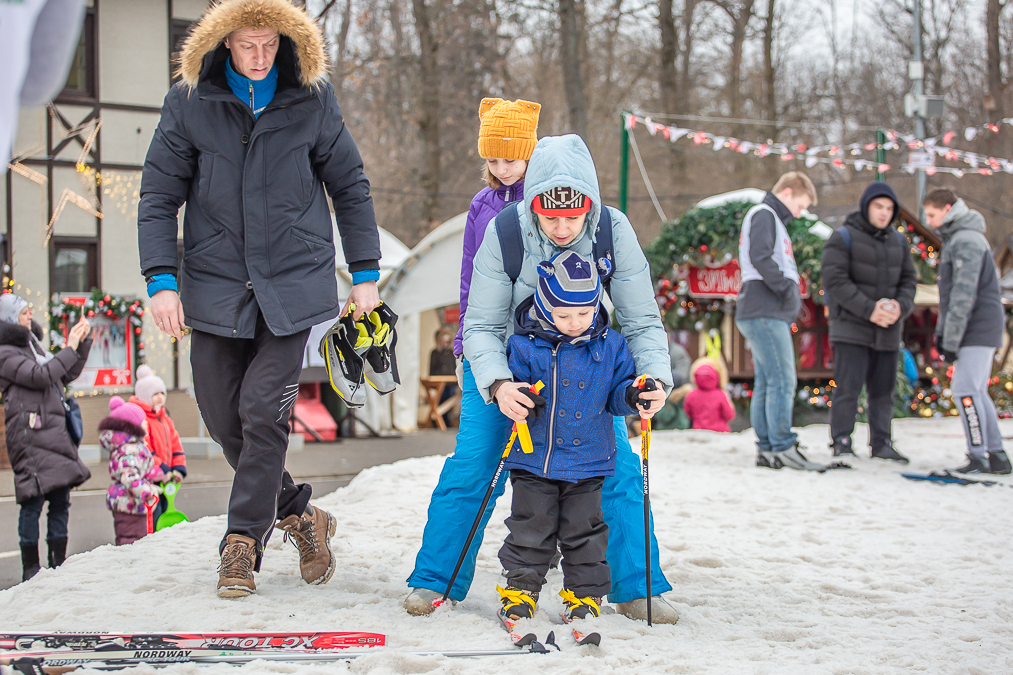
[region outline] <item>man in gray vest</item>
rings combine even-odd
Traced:
[[[814,184],[805,174],[790,172],[781,176],[772,190],[766,194],[762,202],[749,210],[744,218],[739,243],[739,263],[743,283],[736,302],[735,324],[749,342],[754,365],[755,379],[749,414],[758,444],[757,466],[778,469],[785,467],[801,470],[823,470],[823,465],[807,460],[797,448],[797,435],[792,432],[792,411],[797,383],[791,327],[802,307],[798,285],[799,277],[786,224],[817,201]]]
[[[917,277],[908,240],[891,226],[899,212],[896,195],[888,183],[876,181],[868,186],[861,197],[859,210],[850,214],[843,225],[826,242],[822,257],[822,279],[828,307],[830,340],[833,349],[835,385],[830,415],[833,456],[853,455],[852,438],[861,390],[865,386],[868,400],[866,408],[870,430],[871,457],[907,463],[908,459],[894,449],[891,438],[893,399],[904,319],[913,311]]]

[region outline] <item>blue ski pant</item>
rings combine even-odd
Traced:
[[[415,569],[407,580],[409,587],[427,589],[441,593],[445,591],[509,436],[511,421],[493,404],[487,405],[479,393],[469,365],[466,360],[463,365],[463,395],[459,430],[454,454],[447,458],[437,486],[432,495],[421,549],[417,556]],[[617,448],[615,475],[604,479],[602,494],[602,510],[609,529],[607,559],[611,569],[612,583],[609,602],[616,603],[647,597],[645,566],[645,535],[641,465],[629,442],[624,417],[615,417]],[[507,476],[504,471],[482,519],[450,594],[454,601],[465,599],[473,579],[476,559],[486,526],[499,496],[504,492]],[[673,589],[661,571],[652,515],[651,522],[652,596]]]

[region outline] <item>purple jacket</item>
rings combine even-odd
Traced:
[[[461,276],[459,329],[454,341],[454,355],[459,358],[463,353],[463,328],[473,270],[474,257],[482,243],[488,224],[508,203],[523,199],[523,178],[510,186],[501,186],[496,190],[486,187],[476,194],[470,205],[464,235]]]

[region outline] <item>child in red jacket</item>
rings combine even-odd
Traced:
[[[148,426],[148,435],[146,443],[167,479],[178,483],[187,475],[186,458],[181,443],[180,437],[165,406],[167,391],[163,380],[154,374],[150,366],[142,365],[137,368],[136,375],[135,393],[128,402],[138,405],[145,413]],[[163,495],[153,513],[155,520],[167,509],[167,501]]]
[[[719,372],[723,370],[722,366],[712,359],[702,358],[693,363],[690,376],[697,388],[687,394],[684,403],[684,411],[691,421],[693,429],[705,429],[720,432],[731,432],[728,422],[736,416],[734,409],[725,390],[723,378]]]

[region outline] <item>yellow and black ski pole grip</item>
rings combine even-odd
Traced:
[[[514,429],[519,438],[522,451],[526,454],[531,454],[533,451],[533,444],[528,427],[527,421],[515,422]],[[528,387],[528,391],[535,394],[539,394],[542,389],[546,385],[540,380],[533,385]]]

